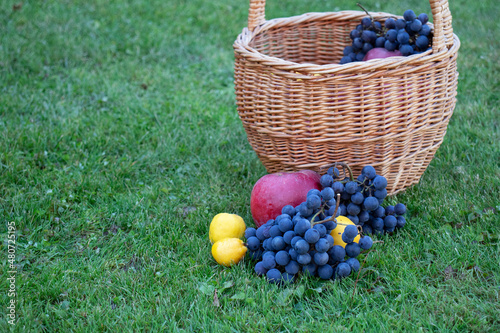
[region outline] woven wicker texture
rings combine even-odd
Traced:
[[[357,176],[364,165],[371,165],[388,179],[388,193],[393,194],[417,182],[431,161],[442,141],[456,102],[457,75],[456,59],[460,43],[451,26],[451,16],[447,1],[430,1],[433,17],[433,49],[424,53],[407,57],[397,57],[338,65],[344,48],[351,43],[349,33],[367,14],[360,11],[348,11],[321,13],[309,13],[294,17],[265,20],[265,1],[251,0],[248,25],[235,41],[235,86],[238,112],[250,143],[268,172],[289,171],[308,169],[319,171],[337,161],[348,163]],[[388,17],[400,17],[389,13],[371,12],[372,17],[382,22]]]

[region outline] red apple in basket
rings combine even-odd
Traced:
[[[260,178],[255,184],[251,193],[251,199],[250,203],[252,216],[258,228],[269,220],[273,219],[280,215],[283,207],[287,205],[291,205],[295,207],[306,200],[308,191],[312,189],[321,189],[319,173],[309,170],[294,172],[283,172],[268,174]]]
[[[389,51],[384,48],[374,48],[367,52],[367,53],[363,59],[363,61],[365,61],[373,59],[380,59],[397,56],[401,56],[402,55],[400,51],[398,50],[393,51]]]

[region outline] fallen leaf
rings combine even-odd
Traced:
[[[210,295],[215,292],[215,287],[206,283],[200,283],[199,287],[198,285],[198,290],[204,294],[206,295]]]
[[[112,225],[108,230],[104,231],[103,235],[105,236],[109,234],[109,233],[113,233],[111,234],[116,235],[118,231],[120,228],[116,225]]]
[[[481,212],[485,213],[492,212],[490,213],[496,214],[497,212],[497,210],[493,207],[487,207]]]
[[[70,305],[70,302],[66,300],[62,302],[61,303],[61,308],[64,310],[68,310]]]
[[[244,292],[240,292],[238,293],[233,295],[230,299],[233,300],[241,300],[245,299],[246,296]]]
[[[382,286],[376,286],[376,287],[368,289],[368,292],[375,293],[384,293],[384,287]]]
[[[183,210],[182,214],[184,218],[185,217],[191,213],[192,212],[196,211],[196,207],[192,206],[186,206],[188,207],[183,207],[182,212]]]
[[[227,289],[228,289],[234,286],[234,282],[232,281],[227,281],[221,286],[223,287],[219,287],[219,291],[222,293]]]
[[[445,280],[448,280],[452,278],[456,277],[456,272],[451,265],[449,266],[447,266],[444,271],[445,276]]]
[[[472,270],[474,275],[478,278],[483,279],[489,279],[490,277],[491,276],[487,273],[482,271],[482,270],[479,266],[475,265],[471,265],[467,267],[468,270]]]
[[[294,292],[295,294],[298,298],[302,298],[302,295],[303,297],[305,291],[305,287],[302,285],[300,285],[300,286],[296,288]]]
[[[126,272],[130,270],[131,269],[136,270],[136,271],[140,269],[141,263],[141,259],[135,256],[135,254],[133,254],[131,260],[126,264],[122,267],[122,270],[126,271]]]
[[[276,299],[276,303],[279,305],[284,306],[287,304],[289,299],[291,295],[293,295],[294,290],[290,289],[286,289],[281,292],[280,293]]]
[[[322,288],[320,287],[316,288],[310,288],[305,291],[305,295],[308,297],[309,297],[316,294],[316,293],[320,293],[322,292]]]
[[[213,305],[216,307],[220,307],[220,303],[217,295],[217,290],[216,288],[214,292]]]

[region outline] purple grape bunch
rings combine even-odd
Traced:
[[[406,206],[401,203],[391,206],[383,207],[384,200],[387,196],[387,179],[383,176],[377,174],[374,167],[368,165],[363,168],[360,175],[354,180],[346,176],[340,181],[338,168],[333,167],[328,170],[327,174],[322,176],[320,180],[323,189],[333,182],[335,184],[337,192],[341,194],[339,208],[337,214],[345,216],[355,224],[361,226],[364,234],[370,235],[373,234],[380,235],[393,232],[398,228],[402,228],[406,223],[404,216],[406,212]]]
[[[389,17],[384,22],[376,21],[370,16],[362,19],[361,24],[357,25],[355,29],[350,32],[351,45],[345,46],[340,64],[362,61],[368,52],[374,48],[384,48],[388,51],[393,51],[398,50],[402,56],[408,56],[421,53],[426,51],[431,47],[432,39],[431,27],[427,24],[429,19],[427,13],[422,13],[417,16],[413,10],[406,10],[403,15],[403,18],[395,18]]]
[[[342,239],[348,244],[344,247],[334,244],[334,240],[330,233],[337,225],[333,220],[322,223],[311,223],[310,219],[303,217],[293,206],[284,206],[282,214],[256,229],[249,227],[245,232],[246,242],[250,258],[256,261],[254,268],[257,275],[266,277],[269,282],[279,284],[287,282],[294,282],[301,273],[310,276],[316,276],[324,280],[344,278],[360,269],[360,263],[356,257],[364,250],[371,249],[373,242],[370,236],[362,236],[358,242],[353,241],[358,235],[358,228],[353,225],[348,225],[342,235]],[[293,212],[291,216],[288,212]]]
[[[344,163],[337,163],[345,167],[343,176],[336,166],[330,168],[320,179],[322,190],[312,189],[307,193],[307,200],[295,207],[288,205],[283,207],[280,215],[257,228],[250,227],[246,229],[245,234],[248,256],[255,261],[254,269],[257,275],[266,277],[270,283],[282,284],[295,281],[300,274],[319,277],[324,280],[344,278],[358,271],[361,265],[357,258],[362,251],[369,250],[373,244],[370,234],[380,234],[393,232],[397,228],[403,227],[405,223],[404,216],[407,208],[402,204],[382,208],[382,204],[387,194],[387,181],[384,176],[377,175],[373,166],[366,166],[355,180],[350,172],[348,177],[345,171],[348,166]],[[340,222],[335,218],[341,215],[348,218],[356,225],[346,225],[341,237],[346,246],[336,244],[331,233]]]

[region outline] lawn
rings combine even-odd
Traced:
[[[249,204],[253,184],[267,172],[248,143],[236,110],[233,79],[233,42],[247,22],[248,0],[23,1],[19,2],[0,0],[0,213],[1,228],[0,331],[29,332],[182,332],[382,332],[393,331],[500,332],[500,129],[499,124],[500,26],[498,4],[492,0],[474,1],[450,0],[454,30],[462,42],[458,60],[459,80],[457,103],[443,143],[418,184],[387,200],[391,203],[404,202],[409,210],[405,228],[390,236],[381,236],[366,260],[357,284],[355,275],[338,282],[304,278],[285,288],[272,285],[255,275],[249,259],[230,269],[218,266],[211,256],[207,230],[213,216],[221,212],[238,213],[253,227]],[[269,1],[266,14],[268,18],[296,15],[312,11],[357,10],[356,1]],[[401,13],[406,9],[431,13],[428,1],[364,1],[368,10]],[[11,296],[9,249],[10,226],[15,226],[15,296]],[[8,323],[10,300],[15,300],[15,324]]]

